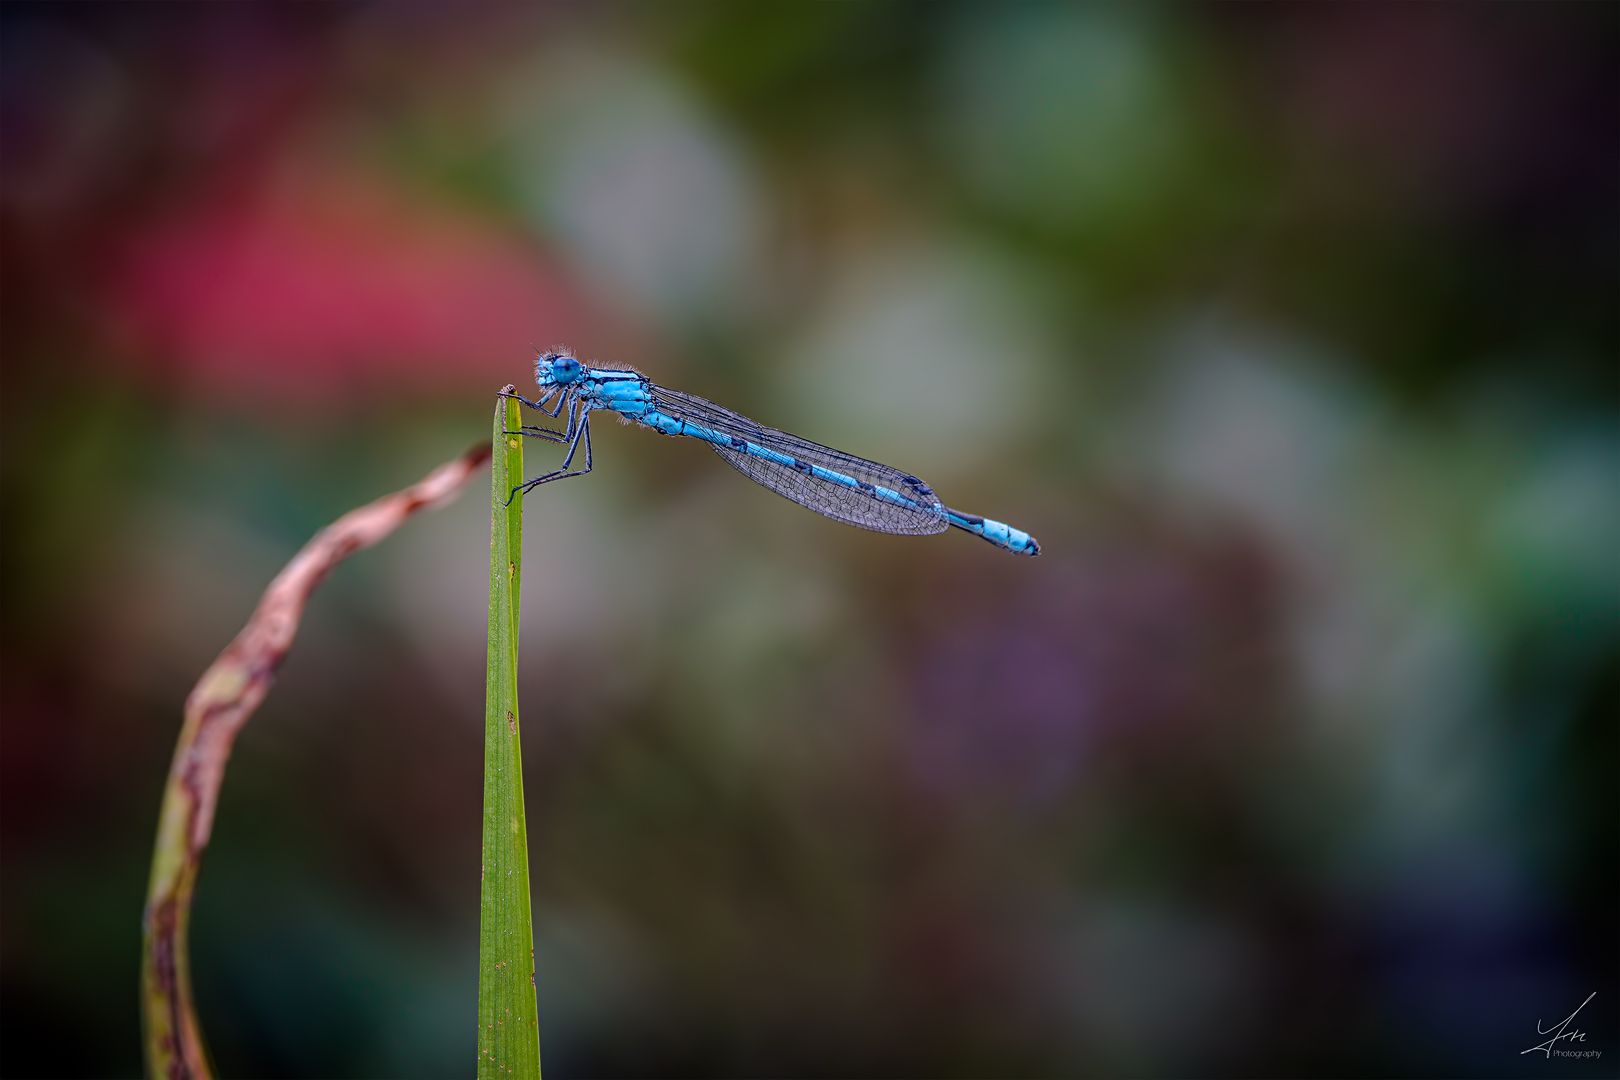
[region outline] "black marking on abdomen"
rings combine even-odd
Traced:
[[[914,476],[907,476],[906,483],[908,484],[932,499],[933,495],[933,488],[924,483]]]
[[[920,478],[909,475],[905,475],[904,479],[906,483],[912,486],[922,494],[931,498],[934,497],[934,492]]]
[[[957,511],[952,511],[960,518],[969,524],[982,526],[985,520],[984,518],[976,515],[968,514]]]
[[[796,459],[792,459],[789,464],[794,469],[803,473],[808,474],[813,471],[812,466],[805,462]]]

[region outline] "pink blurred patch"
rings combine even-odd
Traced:
[[[113,304],[121,330],[143,356],[193,390],[211,397],[308,404],[363,393],[484,392],[525,375],[530,342],[542,347],[589,338],[586,304],[532,245],[475,220],[405,198],[376,181],[324,178],[183,212],[143,232],[130,244],[112,279]]]

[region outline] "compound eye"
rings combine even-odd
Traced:
[[[579,376],[581,368],[577,360],[571,357],[564,356],[556,358],[552,363],[553,378],[560,383],[566,383],[571,382]]]

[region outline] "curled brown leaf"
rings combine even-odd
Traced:
[[[343,558],[380,542],[415,513],[449,503],[490,458],[491,446],[482,444],[440,467],[417,483],[350,512],[317,533],[272,581],[245,627],[201,677],[186,701],[183,724],[164,793],[145,914],[142,1001],[149,1069],[154,1077],[191,1079],[213,1076],[194,1009],[189,972],[187,936],[191,899],[202,854],[209,838],[224,772],[236,736],[265,697],[275,673],[290,649],[310,595]]]

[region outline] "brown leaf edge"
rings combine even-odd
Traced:
[[[200,1080],[214,1076],[195,1012],[190,979],[187,936],[191,903],[200,862],[209,837],[225,768],[236,735],[263,700],[278,668],[291,646],[310,595],[341,560],[384,539],[415,513],[451,502],[466,483],[490,458],[491,446],[483,443],[440,467],[415,484],[348,513],[317,533],[272,581],[245,627],[201,677],[185,703],[184,720],[164,791],[143,922],[142,1009],[149,1075],[167,1080]]]

